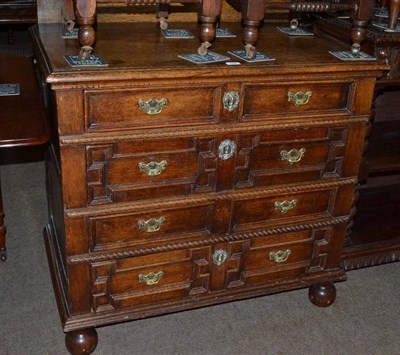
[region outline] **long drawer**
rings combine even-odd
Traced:
[[[159,306],[164,303],[172,304],[183,302],[190,302],[216,295],[227,294],[232,290],[244,289],[248,287],[265,287],[279,280],[281,284],[293,278],[300,278],[305,275],[324,271],[328,268],[337,267],[338,261],[328,259],[327,253],[334,240],[337,226],[318,229],[310,229],[224,243],[182,249],[143,256],[123,258],[90,263],[91,279],[92,307],[97,312],[133,307]]]
[[[85,180],[89,205],[171,197],[235,189],[270,186],[355,176],[362,148],[352,149],[352,156],[348,155],[348,142],[364,133],[364,123],[355,123],[349,127],[340,126],[300,127],[293,129],[275,129],[261,132],[203,137],[183,137],[171,139],[152,139],[134,140],[106,145],[92,145],[86,147],[86,170],[80,173]],[[229,153],[224,155],[227,148]]]
[[[240,191],[171,200],[150,201],[108,209],[103,207],[99,208],[72,210],[67,212],[66,225],[68,231],[80,226],[79,233],[70,236],[76,240],[75,251],[71,250],[71,254],[119,250],[130,248],[147,248],[174,243],[209,242],[217,235],[234,233],[240,234],[255,230],[267,230],[279,227],[345,217],[349,215],[353,200],[355,185],[355,180],[348,179],[343,181],[296,186],[290,189],[255,190],[244,193]]]

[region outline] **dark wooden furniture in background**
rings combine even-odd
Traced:
[[[6,26],[8,30],[8,41],[11,45],[14,41],[13,36],[13,32],[14,28],[22,25],[27,26],[37,23],[37,7],[36,0],[0,0],[0,25]]]
[[[20,86],[20,95],[12,96],[0,96],[0,149],[5,149],[13,147],[25,147],[47,143],[50,135],[47,116],[36,76],[32,57],[0,57],[0,84],[13,84],[18,83]],[[4,215],[1,194],[1,184],[0,187],[0,260],[5,261],[7,256],[5,239],[6,233],[6,228],[4,222]]]
[[[348,270],[400,260],[400,110],[400,33],[389,33],[371,25],[367,29],[363,50],[380,58],[386,59],[391,68],[376,82],[374,112],[373,119],[364,154],[364,162],[360,171],[360,177],[359,200],[356,206],[354,224],[346,241],[343,256],[343,265]],[[348,20],[331,17],[322,18],[315,23],[316,32],[340,42],[349,42],[350,25]],[[377,19],[374,21],[387,21],[387,19]]]
[[[391,29],[395,29],[397,25],[398,21],[398,18],[400,10],[400,1],[398,0],[379,0],[379,5],[383,7],[388,9],[389,14],[388,21],[388,27]]]
[[[318,306],[328,306],[335,300],[335,282],[346,279],[340,264],[342,247],[351,209],[376,78],[387,66],[378,62],[342,62],[327,52],[347,47],[316,38],[290,38],[269,25],[260,31],[259,48],[276,58],[275,62],[247,63],[231,67],[224,64],[196,65],[178,58],[179,54],[193,52],[193,43],[187,40],[165,40],[153,24],[97,23],[96,52],[110,63],[108,67],[73,68],[62,58],[76,49],[77,41],[60,41],[60,25],[41,25],[33,28],[34,45],[40,71],[48,87],[46,93],[58,136],[54,136],[46,160],[49,213],[49,223],[45,229],[45,239],[55,292],[68,350],[73,354],[91,353],[97,345],[97,327],[130,320],[309,286],[309,299]],[[218,39],[219,53],[242,47],[241,36]],[[232,32],[241,33],[241,24],[229,26]],[[183,26],[195,31],[196,23]]]
[[[207,54],[207,51],[214,41],[216,37],[216,29],[218,20],[221,14],[222,6],[222,0],[170,0],[166,1],[152,0],[143,1],[139,0],[66,0],[66,9],[70,11],[72,7],[75,11],[76,21],[79,27],[78,37],[81,48],[79,55],[82,59],[87,59],[92,52],[96,37],[94,26],[96,19],[96,8],[97,2],[116,3],[125,3],[126,5],[145,4],[162,6],[161,11],[156,12],[158,17],[162,17],[167,16],[168,3],[198,3],[198,17],[200,24],[199,37],[202,43],[198,49],[199,54],[203,55]],[[165,22],[160,22],[162,27]],[[71,4],[73,1],[73,6]]]
[[[374,0],[355,0],[321,1],[298,1],[294,0],[282,2],[269,1],[263,0],[246,0],[242,1],[243,23],[244,27],[243,34],[243,41],[245,45],[245,51],[248,58],[254,58],[256,54],[255,46],[257,39],[258,28],[261,22],[265,17],[265,11],[272,10],[286,10],[298,13],[320,13],[335,12],[347,10],[352,18],[351,43],[351,51],[354,53],[359,53],[361,49],[361,45],[364,39],[366,27],[371,19],[374,6]]]

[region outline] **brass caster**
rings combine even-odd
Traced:
[[[360,52],[361,47],[360,46],[359,44],[353,44],[351,48],[351,52],[354,54],[359,54]]]
[[[211,43],[210,43],[206,41],[205,43],[204,41],[198,49],[198,54],[202,56],[203,56],[207,55],[208,51],[208,47],[209,48],[211,47]]]
[[[88,46],[83,46],[80,51],[79,56],[82,60],[84,60],[88,59],[93,49],[92,47]]]
[[[299,24],[297,19],[292,19],[290,22],[290,28],[293,30],[297,30],[298,26],[298,24]]]
[[[65,22],[65,26],[66,28],[69,32],[73,32],[73,30],[75,26],[75,21],[73,20],[67,20]]]
[[[167,30],[169,25],[167,20],[166,19],[166,18],[161,17],[159,18],[160,28],[162,30]]]
[[[244,48],[244,49],[246,53],[247,58],[252,59],[254,59],[256,57],[256,53],[257,53],[256,49],[253,45],[249,44],[246,44]]]

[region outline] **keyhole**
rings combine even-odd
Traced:
[[[234,101],[232,96],[230,96],[228,100],[228,107],[231,109],[233,107]]]
[[[225,93],[223,100],[224,108],[231,112],[233,111],[238,107],[240,99],[239,93],[235,91],[232,91]]]
[[[229,140],[222,141],[219,147],[219,157],[224,160],[230,159],[234,154],[236,149],[236,145],[233,141]]]
[[[222,249],[218,250],[216,250],[213,255],[213,262],[218,266],[222,265],[227,259],[227,255],[228,256],[226,251]]]

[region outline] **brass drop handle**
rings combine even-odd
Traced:
[[[286,213],[292,209],[296,206],[298,201],[295,199],[294,199],[290,201],[286,200],[282,201],[276,201],[274,204],[275,209],[281,212],[282,213]]]
[[[142,99],[139,99],[138,103],[139,107],[139,109],[145,112],[146,114],[151,115],[156,115],[160,114],[167,105],[169,103],[168,99],[164,98],[163,98],[159,100],[152,98],[150,100],[146,101]]]
[[[293,164],[298,162],[303,158],[306,151],[306,149],[305,148],[301,148],[300,150],[295,149],[291,149],[290,151],[283,150],[280,152],[281,158],[282,160],[286,160],[290,163]]]
[[[292,250],[288,249],[284,251],[280,250],[276,252],[273,252],[273,251],[269,253],[269,259],[274,261],[277,263],[281,263],[287,261],[287,260],[291,253],[291,251]]]
[[[164,272],[162,271],[156,272],[158,273],[151,272],[145,275],[143,274],[139,274],[138,276],[139,282],[143,283],[149,286],[157,284],[161,279],[164,275]]]
[[[167,166],[167,162],[166,160],[162,160],[161,162],[152,161],[148,163],[140,162],[139,162],[138,166],[140,171],[148,175],[149,176],[155,176],[161,174],[161,172],[165,170]]]
[[[234,111],[238,106],[240,101],[240,96],[238,92],[236,91],[232,91],[225,93],[223,97],[223,104],[225,109],[230,112]]]
[[[138,224],[139,229],[143,229],[145,231],[149,233],[151,233],[159,231],[162,225],[167,220],[163,217],[157,218],[159,219],[152,218],[146,221],[144,220],[139,220],[137,224]]]
[[[308,103],[312,95],[312,92],[310,91],[305,92],[301,91],[300,91],[293,93],[289,91],[287,95],[288,95],[288,101],[294,103],[295,106],[298,107],[304,105]]]

